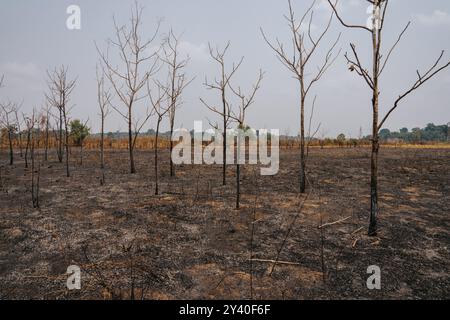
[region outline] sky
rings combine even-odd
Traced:
[[[266,73],[254,103],[247,112],[247,124],[255,128],[279,129],[282,134],[297,135],[300,121],[298,83],[266,44],[260,32],[261,27],[269,39],[279,39],[289,48],[290,43],[289,30],[283,16],[288,12],[287,0],[140,0],[139,4],[144,6],[142,33],[143,38],[151,37],[159,20],[161,23],[160,34],[153,45],[158,46],[170,28],[181,35],[181,54],[190,56],[191,60],[186,70],[187,76],[195,78],[182,97],[184,103],[177,113],[176,127],[192,129],[196,120],[218,122],[218,117],[200,103],[200,96],[212,104],[219,104],[219,96],[204,86],[205,77],[212,81],[220,70],[208,55],[208,43],[221,48],[230,40],[231,44],[226,60],[228,69],[243,56],[244,63],[234,78],[234,84],[249,92],[261,69]],[[69,67],[69,77],[77,79],[77,86],[70,101],[73,106],[70,117],[86,120],[94,132],[99,131],[96,79],[96,65],[99,59],[95,44],[106,49],[106,39],[114,37],[113,16],[120,25],[128,23],[134,0],[2,0],[0,5],[0,74],[5,76],[5,87],[0,90],[0,101],[12,100],[22,103],[22,111],[26,113],[45,104],[46,72],[63,64]],[[413,22],[394,54],[381,79],[381,114],[385,113],[399,94],[409,88],[416,79],[416,69],[423,70],[431,66],[442,50],[446,51],[443,58],[450,61],[450,2],[446,0],[391,0],[386,22],[383,48],[386,53],[408,21]],[[318,96],[312,122],[313,129],[320,124],[322,135],[334,137],[341,133],[354,137],[358,135],[361,127],[364,134],[370,134],[371,118],[371,93],[366,84],[348,69],[344,55],[350,48],[350,43],[356,44],[365,65],[370,66],[370,38],[364,31],[344,29],[336,19],[307,71],[314,72],[338,34],[342,33],[338,47],[343,49],[335,63],[313,89],[307,103],[307,120],[310,113],[313,97]],[[384,126],[394,131],[404,127],[423,127],[428,123],[442,124],[450,122],[450,68],[406,99]],[[367,0],[341,0],[339,9],[348,23],[365,25],[369,17]],[[325,0],[317,0],[314,8],[313,35],[317,35],[325,25],[331,12]],[[81,30],[70,30],[66,27],[67,9],[72,4],[81,8]],[[126,123],[116,111],[106,121],[106,131],[126,131]],[[292,0],[295,12],[299,17],[313,1]],[[143,116],[146,107],[144,102],[136,106],[136,117]],[[143,130],[155,127],[154,118]]]

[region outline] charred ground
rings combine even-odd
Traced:
[[[41,164],[41,209],[33,209],[31,203],[31,174],[19,157],[15,166],[3,165],[1,171],[0,218],[0,297],[10,299],[142,299],[239,299],[418,298],[448,299],[450,295],[450,185],[450,149],[382,148],[380,162],[380,231],[376,238],[366,236],[369,210],[369,149],[330,148],[326,149],[312,149],[308,161],[310,187],[307,195],[298,195],[298,150],[282,150],[279,175],[272,177],[262,177],[253,165],[242,168],[242,209],[234,210],[234,167],[228,167],[228,186],[221,186],[221,169],[215,166],[179,166],[175,178],[169,177],[168,152],[161,152],[161,196],[153,196],[153,157],[151,151],[137,151],[137,174],[129,175],[126,151],[111,151],[106,154],[106,185],[100,186],[99,154],[93,151],[87,151],[80,167],[76,150],[72,150],[72,178],[65,178],[64,165],[51,158],[50,162]],[[66,268],[74,263],[82,269],[82,291],[66,290]],[[369,291],[366,286],[367,268],[371,265],[379,265],[382,273],[382,290]],[[289,227],[293,226],[279,257],[280,261],[293,264],[277,264],[271,276],[272,263],[267,260],[275,260]],[[341,220],[346,221],[318,229],[320,225]],[[1,155],[3,164],[8,160],[4,151]],[[255,260],[250,264],[251,251]]]

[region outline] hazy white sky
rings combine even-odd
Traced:
[[[287,11],[287,0],[229,0],[225,1],[207,0],[141,0],[140,4],[145,6],[143,31],[150,37],[158,20],[163,19],[160,38],[171,27],[178,33],[183,33],[181,50],[192,58],[186,73],[197,78],[186,91],[183,99],[185,102],[177,117],[177,125],[192,129],[194,120],[215,119],[214,115],[203,107],[199,101],[200,96],[211,102],[218,102],[218,98],[206,90],[202,84],[206,76],[212,80],[219,70],[208,56],[207,47],[208,42],[222,46],[229,40],[232,44],[228,60],[230,64],[244,55],[244,65],[235,78],[235,83],[249,89],[261,68],[267,73],[255,103],[248,112],[248,123],[255,128],[278,128],[283,133],[295,134],[299,127],[299,101],[298,84],[280,63],[265,43],[259,31],[261,26],[270,39],[277,37],[288,45],[289,31],[283,16]],[[78,85],[73,94],[73,118],[89,119],[94,131],[98,130],[98,108],[96,102],[95,68],[98,58],[94,43],[104,46],[106,39],[113,36],[112,20],[113,14],[119,23],[127,23],[133,0],[2,0],[0,6],[0,74],[4,74],[6,87],[0,91],[0,99],[23,101],[23,111],[28,111],[43,104],[46,87],[46,70],[64,64],[68,66],[70,75],[78,78]],[[442,50],[446,50],[445,58],[450,60],[450,2],[446,0],[392,0],[385,33],[385,50],[389,48],[407,22],[411,19],[412,25],[393,57],[382,79],[382,110],[385,111],[395,98],[415,80],[417,67],[422,70],[430,65]],[[370,92],[363,82],[347,69],[345,59],[342,54],[312,93],[318,96],[314,123],[321,123],[328,136],[335,136],[339,133],[356,136],[361,126],[367,135],[370,129]],[[450,71],[446,71],[405,101],[401,107],[386,124],[388,128],[396,130],[402,127],[424,126],[431,121],[440,124],[450,122]],[[349,42],[357,43],[363,60],[370,62],[370,40],[364,32],[344,29],[336,21],[318,53],[321,57],[339,32],[343,33],[339,46],[344,52],[349,50]],[[368,17],[366,0],[341,0],[342,15],[350,22],[364,25]],[[71,3],[81,7],[82,30],[72,32],[66,28],[66,9]],[[325,0],[317,0],[314,28],[320,31],[330,12]],[[126,130],[126,125],[117,113],[108,118],[107,131]],[[299,16],[313,1],[293,0],[295,10]],[[155,126],[152,121],[145,129]],[[145,106],[141,105],[137,109],[143,111]]]

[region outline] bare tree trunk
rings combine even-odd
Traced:
[[[154,162],[155,178],[155,195],[157,195],[159,194],[159,190],[158,171],[158,145],[159,131],[161,119],[162,118],[158,118],[156,132],[154,147],[154,158],[155,164]]]
[[[36,208],[39,208],[40,206],[39,196],[40,188],[40,180],[41,164],[39,160],[38,165],[37,177],[36,188],[35,194],[36,200]]]
[[[240,207],[240,167],[239,163],[237,163],[236,168],[236,209],[239,209]]]
[[[173,143],[172,139],[170,139],[170,176],[173,177],[175,176],[174,167],[174,165],[171,157],[173,149]],[[171,130],[171,136],[172,138],[173,132],[173,130]]]
[[[39,184],[40,168],[38,168],[38,174],[36,179],[35,158],[35,139],[34,134],[33,132],[31,139],[31,145],[30,149],[31,157],[32,184],[31,188],[32,196],[32,200],[33,208],[39,208]]]
[[[63,132],[62,128],[63,122],[62,110],[60,106],[59,109],[60,116],[59,121],[59,132],[58,151],[58,159],[61,164],[63,160],[63,150],[62,145],[63,137],[62,139]]]
[[[29,128],[28,127],[27,134],[27,141],[25,153],[25,168],[28,168],[28,151],[30,147],[30,135],[31,133]]]
[[[170,98],[171,102],[171,106],[169,111],[170,123],[170,153],[169,157],[170,165],[170,177],[174,177],[175,173],[174,164],[172,160],[173,143],[172,138],[174,129],[174,125],[177,99],[177,94],[175,88],[175,82],[177,69],[176,65],[177,53],[176,49],[177,43],[176,41],[175,46],[173,53],[173,64],[169,64],[172,68],[171,81],[171,96]],[[167,41],[170,45],[170,35]]]
[[[240,156],[241,136],[241,132],[239,129],[237,139],[237,146],[236,165],[236,209],[240,209]],[[243,123],[240,123],[239,127],[240,129],[244,127]]]
[[[378,202],[378,163],[379,141],[379,82],[380,66],[379,68],[380,61],[381,31],[375,27],[376,23],[375,18],[373,21],[372,38],[373,60],[373,96],[372,100],[373,114],[372,143],[371,166],[371,199],[370,220],[368,234],[374,236],[377,232]],[[380,0],[375,0],[373,8],[373,17],[376,17],[377,10],[379,9]]]
[[[170,165],[170,177],[174,177],[175,175],[175,171],[174,164],[172,160],[172,156],[173,146],[172,136],[174,131],[174,123],[175,119],[176,105],[177,101],[176,100],[175,83],[177,68],[176,70],[176,65],[174,64],[172,69],[171,84],[171,107],[169,107],[173,110],[169,110],[170,114],[169,113],[170,119],[170,153],[169,157]],[[177,53],[176,50],[176,46],[175,48],[174,54],[175,64],[176,62],[176,57]],[[169,37],[167,41],[171,41]]]
[[[223,125],[224,129],[223,134],[223,169],[223,186],[227,185],[226,184],[226,167],[227,163],[226,159],[227,139],[227,110],[226,106],[225,87],[222,91],[223,114]],[[224,78],[222,82],[225,82]],[[224,72],[221,73],[224,75]]]
[[[34,157],[34,138],[33,136],[33,140],[31,143],[30,154],[31,152],[31,188],[32,202],[33,208],[36,208],[35,191],[35,184],[34,186],[35,178],[35,169],[34,164],[35,166]]]
[[[8,132],[9,146],[9,156],[10,164],[11,166],[15,163],[14,162],[13,148],[12,139],[11,128],[8,128]]]
[[[20,122],[18,116],[17,109],[15,112],[16,121],[17,125],[18,141],[20,156],[22,159],[23,157],[23,153],[22,140],[21,129]]]
[[[47,115],[46,125],[45,140],[45,150],[44,157],[45,161],[48,161],[48,156],[49,138],[49,125],[48,112]]]
[[[300,121],[300,193],[305,193],[306,189],[306,170],[305,165],[306,167],[305,150],[305,129],[304,125],[305,113],[305,99],[303,91],[303,85],[301,85],[302,96],[301,101],[301,107],[300,114],[301,112]]]
[[[376,31],[373,31],[374,70],[373,83],[373,97],[372,101],[373,107],[373,119],[372,142],[371,165],[371,182],[370,189],[371,198],[370,221],[368,234],[373,236],[376,235],[377,231],[378,203],[378,163],[379,141],[379,126],[378,122],[379,114],[379,93],[378,89],[379,59],[379,43],[380,39],[377,39]]]
[[[135,174],[136,172],[134,160],[134,153],[133,155],[134,148],[133,141],[132,122],[131,107],[129,108],[128,125],[129,151],[130,163],[130,172],[131,174]]]
[[[104,159],[104,115],[102,115],[101,124],[101,132],[100,149],[100,154],[101,162],[100,166],[102,170],[102,172],[104,171],[103,169],[105,168]]]
[[[378,205],[378,160],[379,142],[374,140],[372,143],[371,166],[371,181],[370,188],[371,200],[370,219],[369,230],[368,234],[374,236],[377,232],[377,227]]]
[[[101,156],[100,154],[101,161],[100,165],[101,171],[101,185],[104,185],[105,183],[105,171],[104,152],[104,118],[105,116],[103,110],[102,110],[101,129],[101,138],[100,142]]]
[[[63,108],[64,125],[65,129],[65,140],[66,166],[66,176],[69,177],[70,177],[69,163],[69,139],[68,122],[66,110],[66,105],[64,105]],[[63,92],[63,101],[66,101],[65,95]]]

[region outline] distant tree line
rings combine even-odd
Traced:
[[[408,128],[403,128],[398,131],[392,132],[388,129],[382,129],[380,132],[380,138],[382,141],[397,140],[408,143],[435,142],[445,142],[450,141],[450,131],[449,129],[450,123],[445,125],[437,125],[430,123],[424,128],[414,128],[410,131]]]

